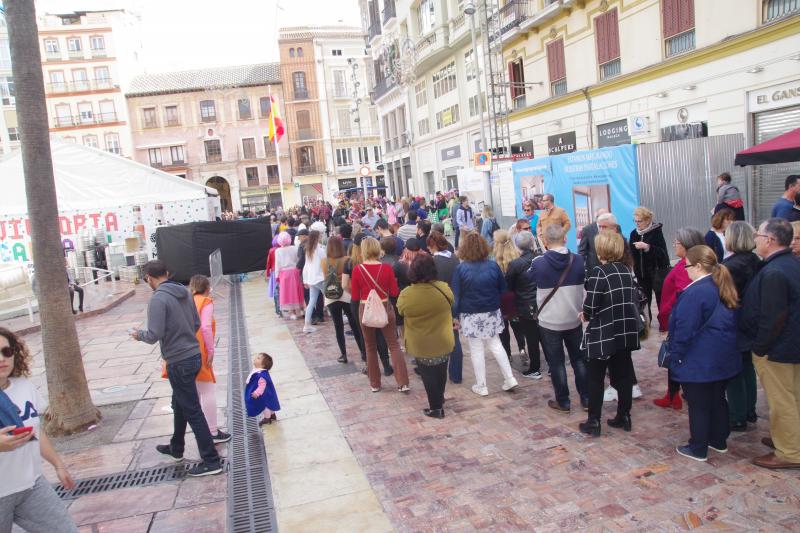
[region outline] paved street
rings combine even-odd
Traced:
[[[800,473],[768,471],[751,465],[748,459],[765,451],[759,440],[768,433],[766,418],[759,420],[757,430],[732,435],[728,455],[711,454],[708,463],[697,463],[675,455],[674,446],[688,439],[687,413],[660,409],[649,402],[663,391],[665,375],[655,364],[656,334],[634,358],[645,399],[634,402],[632,434],[604,427],[599,439],[584,437],[576,428],[586,415],[579,409],[565,415],[545,407],[552,393],[549,380],[523,380],[515,393],[500,392],[501,375],[492,361],[487,364],[490,396],[482,399],[469,391],[471,368],[466,357],[463,385],[448,384],[445,420],[422,417],[426,397],[420,380],[412,373],[411,394],[395,393],[393,377],[384,382],[384,391],[374,395],[354,364],[340,365],[330,320],[312,335],[301,334],[301,323],[277,320],[262,277],[252,276],[242,287],[252,350],[267,350],[275,357],[274,378],[283,407],[277,424],[263,428],[280,531],[494,531],[634,530],[680,531],[701,525],[730,530],[798,530],[800,523]],[[168,384],[160,378],[157,348],[126,340],[125,329],[143,320],[149,290],[139,285],[135,296],[104,314],[77,323],[93,398],[109,414],[92,434],[58,440],[67,463],[78,479],[167,464],[153,449],[171,433]],[[139,532],[224,531],[226,478],[218,476],[107,492],[82,497],[70,503],[69,511],[84,531]],[[218,298],[218,398],[221,421],[226,411],[226,299]],[[45,388],[38,333],[25,338],[37,355],[35,381]],[[189,436],[186,456],[197,458],[196,446]],[[349,338],[350,359],[359,359],[355,343]],[[762,393],[758,411],[763,418],[768,414]],[[56,479],[48,466],[47,478]],[[606,404],[610,416],[615,404]]]

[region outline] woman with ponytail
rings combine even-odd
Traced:
[[[686,270],[692,282],[678,297],[669,322],[669,367],[673,377],[683,387],[689,406],[690,438],[688,444],[675,448],[680,455],[699,461],[706,461],[709,448],[719,453],[726,453],[729,431],[728,405],[725,396],[727,381],[741,372],[742,358],[737,348],[736,311],[738,299],[735,283],[728,269],[718,263],[716,254],[709,246],[701,245],[690,248],[686,254]]]

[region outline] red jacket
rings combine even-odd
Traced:
[[[265,276],[268,281],[271,274],[275,267],[275,253],[278,247],[272,247],[269,251],[268,257],[265,270]]]
[[[669,325],[670,314],[679,294],[692,282],[685,267],[686,261],[684,257],[675,265],[666,277],[663,286],[661,294],[661,299],[659,303],[659,312],[658,316],[659,324],[659,329],[662,333],[668,331]]]

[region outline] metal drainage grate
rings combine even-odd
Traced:
[[[353,364],[338,364],[334,365],[330,365],[315,367],[314,370],[320,379],[324,379],[333,377],[360,373],[360,370]]]
[[[241,285],[237,277],[229,276],[232,282],[229,306],[229,367],[228,392],[229,424],[232,436],[228,449],[229,465],[227,511],[227,531],[231,533],[260,533],[277,531],[276,519],[263,436],[255,418],[248,417],[243,404],[243,391],[245,380],[249,374],[251,361],[246,323],[241,294]]]
[[[62,500],[73,500],[91,494],[126,488],[147,486],[172,481],[176,481],[185,478],[189,469],[198,463],[185,462],[182,463],[124,472],[78,480],[75,487],[71,490],[67,490],[60,484],[54,486],[54,490]],[[222,464],[224,470],[226,462],[224,458]]]

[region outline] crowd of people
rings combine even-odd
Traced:
[[[542,352],[554,393],[547,406],[562,413],[573,410],[566,366],[568,357],[578,401],[588,417],[578,428],[587,435],[600,435],[603,402],[617,401],[616,412],[606,425],[631,431],[633,399],[642,397],[632,356],[653,325],[662,333],[666,388],[664,396],[652,400],[657,406],[679,410],[688,402],[691,439],[676,452],[695,460],[706,460],[710,449],[724,454],[730,431],[743,431],[756,421],[756,373],[760,376],[770,407],[771,453],[753,460],[767,468],[800,468],[800,408],[794,402],[800,398],[800,353],[789,348],[792,328],[800,324],[800,260],[800,223],[774,216],[755,229],[742,220],[743,202],[728,174],[718,177],[718,198],[706,233],[686,226],[673,233],[670,251],[661,225],[652,211],[642,205],[633,211],[634,231],[623,236],[616,216],[604,208],[593,215],[595,221],[583,228],[577,255],[566,247],[566,236],[573,223],[551,194],[523,205],[523,217],[503,229],[487,206],[478,215],[467,198],[439,193],[427,204],[419,199],[355,199],[272,215],[276,238],[266,270],[277,315],[290,318],[305,316],[304,333],[313,333],[324,316],[318,304],[322,299],[334,324],[340,363],[348,363],[347,335],[355,339],[372,392],[381,392],[381,361],[384,376],[393,376],[399,392],[409,391],[409,366],[421,377],[429,400],[424,415],[443,419],[445,385],[462,383],[463,341],[468,345],[474,377],[471,390],[481,397],[496,387],[508,392],[519,386],[509,362],[518,355],[526,379],[542,380]],[[497,363],[503,382],[486,383],[486,351]],[[799,179],[791,175],[786,182],[787,195],[794,195]],[[512,351],[512,332],[517,350]]]

